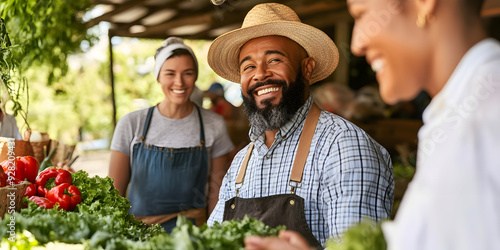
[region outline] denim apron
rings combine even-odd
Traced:
[[[257,219],[272,227],[276,227],[284,224],[288,230],[292,230],[298,232],[307,240],[310,245],[316,249],[323,249],[320,243],[314,236],[308,226],[304,213],[304,199],[295,194],[295,189],[302,187],[302,174],[309,151],[311,142],[321,111],[314,102],[307,116],[299,142],[293,165],[289,183],[291,187],[291,193],[287,194],[282,194],[256,198],[242,198],[238,197],[239,190],[243,184],[246,170],[253,148],[253,143],[250,144],[249,148],[240,168],[236,181],[236,196],[227,201],[226,200],[223,220],[241,219],[246,215]]]
[[[150,216],[172,214],[187,210],[206,207],[205,192],[207,178],[208,158],[205,143],[204,129],[200,109],[195,105],[198,113],[200,128],[200,146],[185,148],[168,148],[145,144],[146,135],[149,127],[155,106],[151,107],[148,112],[145,122],[141,140],[133,146],[133,156],[131,170],[131,177],[128,196],[131,204],[130,213],[136,216]],[[169,233],[176,226],[176,217],[160,225]]]

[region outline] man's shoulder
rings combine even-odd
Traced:
[[[366,134],[365,131],[353,123],[338,115],[331,113],[327,111],[322,111],[321,115],[319,119],[319,123],[326,129],[334,131],[338,133],[340,133],[348,131],[354,131],[363,132],[363,134]]]

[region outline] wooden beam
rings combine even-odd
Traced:
[[[157,25],[148,27],[146,31],[139,33],[134,33],[139,37],[146,37],[153,34],[162,34],[166,37],[166,31],[170,29],[186,25],[191,25],[203,23],[212,23],[212,18],[211,13],[206,13],[200,15],[192,16],[188,16],[180,18],[167,22]]]
[[[326,12],[340,9],[346,7],[346,5],[345,1],[337,2],[333,1],[329,2],[314,2],[313,0],[313,3],[308,5],[302,5],[298,8],[294,9],[298,16],[311,15],[315,15],[318,13],[322,12]]]
[[[110,21],[113,16],[123,12],[137,6],[139,6],[143,4],[143,0],[132,0],[120,5],[112,4],[116,8],[115,9],[102,15],[91,20],[86,23],[86,28],[90,28],[98,24],[99,22],[104,21]]]

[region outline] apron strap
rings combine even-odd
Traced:
[[[295,188],[298,188],[302,186],[302,183],[301,183],[306,160],[309,153],[311,143],[315,130],[319,117],[321,113],[321,109],[313,102],[305,121],[304,128],[300,137],[299,142],[290,177],[289,185],[291,186],[291,191],[293,195]]]
[[[196,104],[194,104],[198,112],[198,114],[200,125],[200,148],[202,148],[205,144],[205,138],[204,127],[202,118],[201,114],[200,109]]]
[[[146,119],[144,125],[143,132],[141,137],[141,141],[145,143],[146,135],[148,131],[152,116],[154,109],[157,106],[153,106],[149,108]]]
[[[253,150],[254,144],[252,141],[249,145],[249,147],[241,165],[240,170],[236,179],[236,180],[235,184],[239,187],[236,188],[236,197],[238,194],[240,189],[243,182],[247,167],[251,154]]]
[[[303,171],[307,157],[308,156],[311,143],[319,117],[321,113],[321,109],[313,102],[311,107],[308,113],[303,127],[293,165],[292,170],[290,177],[289,184],[292,188],[290,189],[293,195],[295,188],[300,188],[302,184],[301,182],[302,180]],[[252,151],[255,143],[251,142],[244,158],[237,177],[235,183],[238,187],[236,189],[236,196],[237,196],[242,185],[245,175],[247,167]]]

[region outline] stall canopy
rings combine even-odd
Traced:
[[[268,2],[280,2],[292,8],[299,16],[302,22],[316,27],[324,31],[334,39],[338,45],[345,45],[348,49],[352,19],[347,11],[346,0],[288,0],[276,1],[254,0],[92,0],[95,5],[93,12],[97,16],[87,22],[87,27],[90,28],[102,22],[110,22],[109,36],[111,93],[113,105],[113,121],[116,126],[116,112],[114,88],[113,63],[111,40],[113,36],[157,39],[164,39],[170,36],[176,36],[188,39],[204,39],[211,40],[224,33],[240,27],[247,12],[257,4]],[[500,0],[486,0],[481,14],[485,17],[500,16]],[[334,73],[337,82],[345,82],[348,75],[348,66],[340,65]]]
[[[169,36],[177,36],[190,39],[213,39],[221,34],[240,27],[243,19],[247,12],[257,4],[271,1],[253,0],[228,0],[220,5],[214,5],[211,1],[218,2],[224,0],[95,0],[95,2],[104,13],[88,22],[88,28],[102,21],[111,22],[110,35],[115,36],[164,39]],[[336,19],[341,18],[348,18],[345,0],[289,0],[280,2],[289,6],[295,10],[303,22],[313,25],[321,29]]]
[[[164,39],[169,36],[177,36],[190,39],[212,39],[221,34],[239,27],[246,13],[256,4],[273,1],[254,0],[124,0],[92,0],[103,14],[89,21],[87,27],[91,27],[102,21],[111,22],[110,36],[115,36]],[[287,5],[296,11],[303,22],[322,29],[339,19],[349,19],[345,0],[286,0],[284,1],[276,1]],[[500,15],[500,0],[486,0],[482,16],[491,16]],[[223,3],[219,5],[215,5],[211,2]]]

